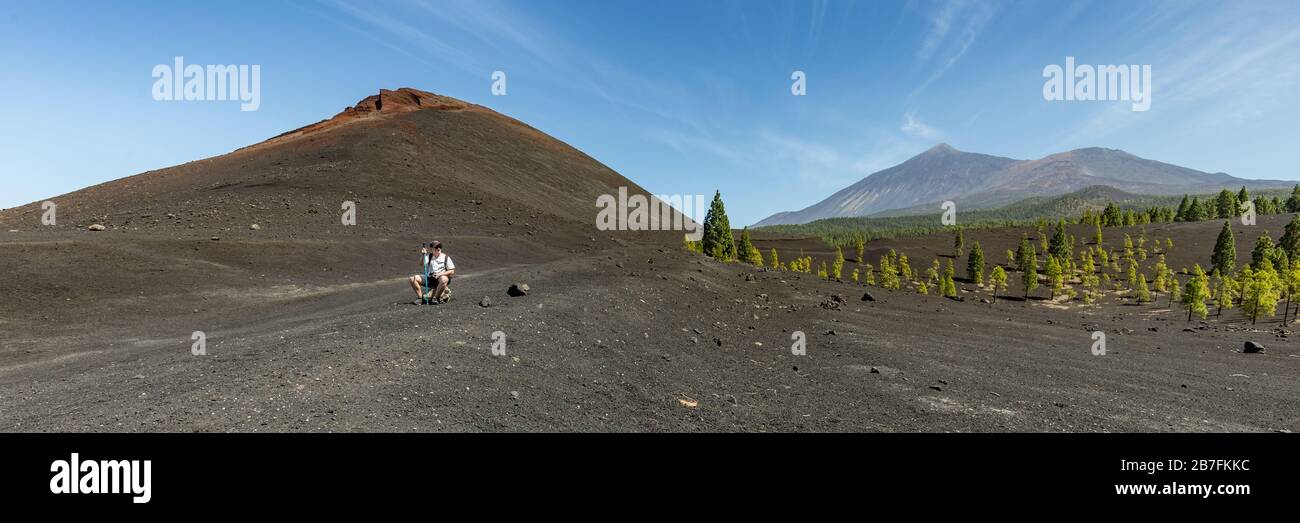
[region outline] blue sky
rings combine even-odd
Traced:
[[[573,145],[657,194],[709,194],[721,188],[734,225],[752,223],[776,211],[800,209],[869,174],[944,142],[963,150],[1027,159],[1087,146],[1111,147],[1187,167],[1251,178],[1300,179],[1296,158],[1300,138],[1300,2],[1287,2],[917,0],[904,2],[547,0],[543,1],[293,1],[285,2],[120,2],[49,2],[10,4],[0,14],[0,99],[7,101],[0,127],[0,208],[11,207],[136,173],[217,155],[332,115],[381,88],[414,87],[493,107]],[[177,56],[192,64],[258,64],[262,68],[261,107],[241,113],[237,102],[157,102],[150,95],[153,67]],[[1044,66],[1063,63],[1069,55],[1082,64],[1150,64],[1154,87],[1150,111],[1134,113],[1126,102],[1047,102],[1042,95]],[[491,73],[507,72],[507,96],[491,96]],[[807,74],[807,96],[791,95],[791,72]]]

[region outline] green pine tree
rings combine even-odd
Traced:
[[[836,255],[831,266],[831,276],[836,280],[840,280],[845,261],[842,251],[838,246],[836,249]]]
[[[994,267],[990,277],[993,287],[993,302],[996,303],[997,296],[998,292],[1005,292],[1007,285],[1007,275],[1002,266],[998,265]]]
[[[1049,291],[1049,299],[1054,299],[1058,292],[1063,289],[1063,269],[1055,256],[1048,254],[1044,272],[1048,283]]]
[[[1048,254],[1062,260],[1069,258],[1069,246],[1063,218],[1057,222],[1055,229],[1049,244]]]
[[[1294,215],[1285,227],[1283,236],[1279,239],[1278,246],[1286,252],[1291,260],[1295,260],[1300,254],[1300,215]]]
[[[977,240],[972,247],[968,259],[968,278],[977,285],[984,285],[984,280],[985,262],[983,252],[980,244]]]
[[[1139,275],[1136,299],[1140,303],[1146,303],[1151,301],[1151,297],[1144,273]]]
[[[1027,237],[1022,237],[1020,248],[1017,254],[1019,268],[1022,272],[1021,280],[1024,287],[1025,297],[1027,298],[1029,293],[1038,287],[1036,252],[1033,245],[1028,241]]]
[[[1251,255],[1251,263],[1252,267],[1258,267],[1263,260],[1267,258],[1272,258],[1272,252],[1274,247],[1273,240],[1266,233],[1258,237]]]
[[[702,248],[703,252],[718,260],[729,261],[737,258],[737,251],[735,239],[720,195],[720,191],[716,191],[704,221],[704,234],[702,238]]]
[[[1208,310],[1206,306],[1205,301],[1209,296],[1208,278],[1199,264],[1195,264],[1192,277],[1188,280],[1183,290],[1182,297],[1182,302],[1188,311],[1188,321],[1191,321],[1193,312],[1199,317],[1203,319],[1208,315]]]
[[[953,262],[950,258],[946,264],[943,277],[943,283],[942,292],[944,296],[951,297],[957,297],[957,291],[954,279],[955,271]]]
[[[1236,264],[1236,260],[1235,241],[1232,229],[1229,221],[1225,221],[1215,245],[1212,258],[1212,266],[1222,274],[1230,274],[1234,272]]]

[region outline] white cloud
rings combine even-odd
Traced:
[[[994,16],[996,9],[992,4],[982,0],[942,0],[926,15],[927,29],[917,53],[918,65],[932,65],[929,76],[913,90],[908,99],[913,98],[929,85],[940,78],[961,59],[975,42]]]
[[[941,136],[941,133],[936,129],[924,123],[915,117],[914,112],[908,112],[904,117],[904,121],[899,130],[910,135],[932,140]]]

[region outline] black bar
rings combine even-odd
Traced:
[[[554,504],[557,499],[594,496],[607,501],[642,502],[713,497],[730,492],[750,500],[814,498],[898,502],[1071,502],[1092,508],[1130,506],[1182,508],[1238,507],[1283,504],[1297,494],[1298,437],[1290,434],[720,434],[590,435],[546,434],[0,434],[0,455],[6,464],[0,489],[6,507],[109,509],[138,513],[210,505],[218,511],[270,506],[422,508],[435,501],[486,506],[527,501]],[[51,493],[51,463],[69,460],[74,452],[82,460],[150,460],[149,502],[134,504],[132,494]],[[1115,485],[1249,485],[1249,494],[1186,494],[1118,495]],[[1144,469],[1150,462],[1164,464],[1153,474]],[[1168,470],[1172,459],[1183,463],[1184,470]],[[1143,470],[1122,470],[1126,461]]]

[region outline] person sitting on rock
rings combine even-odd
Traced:
[[[450,278],[455,274],[455,265],[451,258],[442,252],[442,245],[440,241],[433,241],[420,250],[423,256],[424,272],[428,274],[430,280],[437,282],[436,288],[428,294],[424,294],[424,275],[418,274],[410,277],[409,282],[418,295],[418,299],[414,304],[444,303],[450,300],[451,296],[449,285]]]

